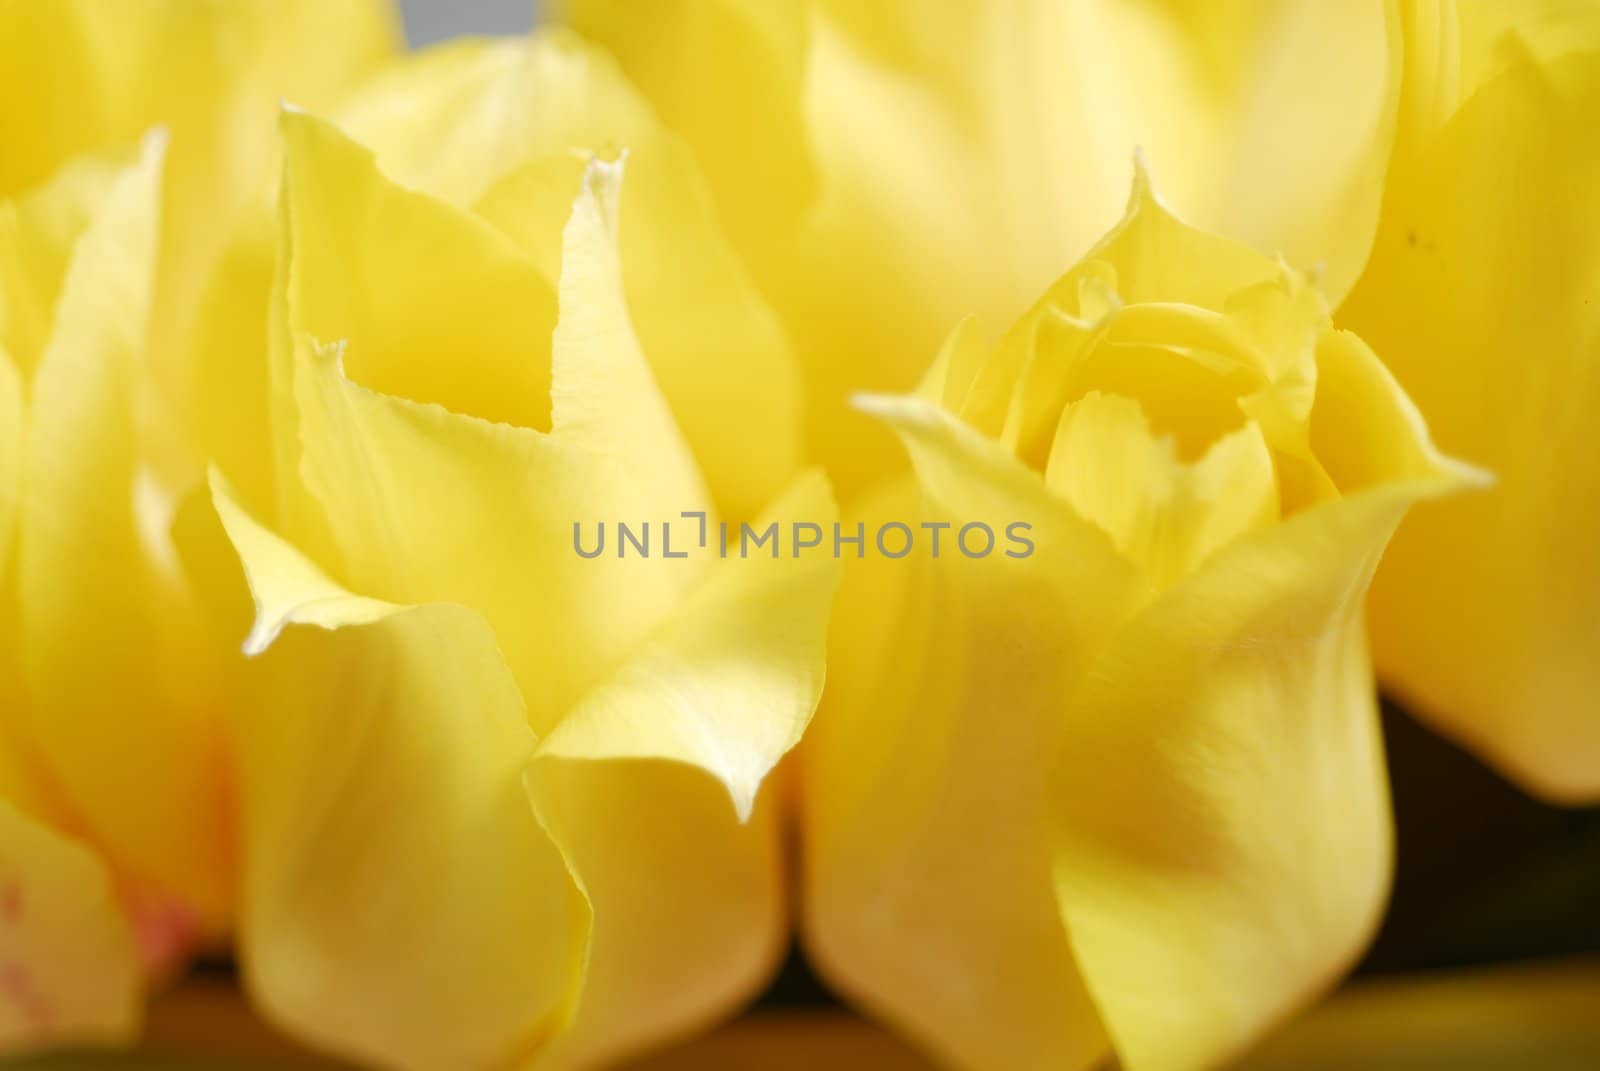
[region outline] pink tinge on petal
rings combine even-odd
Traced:
[[[0,960],[0,1000],[16,1009],[22,1021],[35,1031],[47,1029],[54,1017],[53,1007],[49,999],[39,988],[33,975],[26,965],[12,960]],[[23,887],[20,882],[8,880],[0,890],[0,926],[9,929],[20,926],[24,918],[26,906]]]
[[[37,986],[31,972],[22,964],[10,961],[0,963],[0,999],[9,1004],[18,1011],[22,1020],[34,1031],[41,1032],[49,1028],[54,1018],[54,1007],[50,1000]]]
[[[130,917],[142,964],[148,978],[166,977],[182,966],[200,943],[203,931],[197,914],[185,904],[175,900],[159,900],[137,903],[130,909]]]

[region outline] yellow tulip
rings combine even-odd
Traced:
[[[1594,414],[1600,404],[1600,193],[1594,118],[1600,108],[1600,11],[1588,4],[1464,4],[1417,30],[1431,94],[1392,180],[1372,263],[1340,315],[1381,348],[1447,448],[1497,473],[1493,493],[1427,506],[1401,530],[1375,583],[1371,613],[1375,654],[1380,673],[1409,707],[1535,792],[1563,803],[1600,801],[1600,722],[1594,697],[1600,682],[1600,457],[1594,446]]]
[[[213,499],[254,595],[252,690],[259,701],[240,724],[244,974],[262,1010],[303,1042],[383,1067],[459,1069],[592,1064],[720,1015],[757,990],[783,950],[787,928],[775,807],[761,785],[807,724],[821,687],[825,628],[838,568],[830,557],[726,557],[693,544],[696,523],[832,522],[827,481],[798,465],[800,432],[788,342],[724,237],[688,152],[666,134],[603,55],[559,32],[522,41],[457,44],[406,59],[356,92],[333,122],[288,110],[266,393],[273,462],[253,494],[237,493],[219,468]],[[620,553],[581,557],[574,531],[617,522],[668,522],[682,561]]]
[[[121,1040],[137,1027],[140,995],[149,982],[231,925],[234,895],[232,792],[226,736],[225,644],[207,632],[179,539],[180,494],[168,476],[196,458],[182,458],[180,337],[218,240],[273,149],[275,101],[281,91],[327,94],[388,46],[390,26],[383,7],[357,2],[330,14],[318,3],[28,3],[0,2],[0,245],[0,1002],[0,1051],[71,1040]]]
[[[1165,193],[1187,218],[1300,264],[1325,264],[1325,285],[1336,304],[1359,272],[1373,237],[1399,107],[1403,51],[1399,0],[1286,0],[1218,8],[1202,3],[1129,4],[1124,0],[955,0],[939,3],[788,0],[773,4],[734,4],[719,0],[556,0],[558,15],[614,50],[666,119],[693,144],[732,225],[798,337],[812,393],[811,442],[844,493],[900,464],[890,435],[844,406],[849,391],[908,389],[952,324],[971,312],[992,329],[1009,322],[1116,221],[1124,197],[1127,159],[1141,145],[1163,177]]]
[[[859,512],[869,531],[890,525],[1027,526],[1032,547],[972,558],[959,543],[905,557],[848,558],[829,653],[829,689],[803,755],[806,944],[828,979],[959,1066],[1089,1068],[1114,1057],[1130,1070],[1214,1067],[1331,984],[1359,953],[1386,901],[1391,831],[1375,696],[1362,623],[1363,595],[1386,542],[1411,504],[1477,483],[1478,475],[1436,452],[1415,409],[1361,339],[1331,327],[1326,297],[1314,282],[1247,247],[1181,224],[1139,179],[1124,220],[989,351],[969,323],[954,333],[916,395],[860,400],[904,440],[914,472],[867,497]]]

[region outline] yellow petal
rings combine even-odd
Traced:
[[[1397,175],[1420,164],[1420,156],[1458,109],[1481,88],[1525,61],[1548,62],[1569,54],[1592,51],[1600,31],[1600,10],[1586,0],[1409,0],[1403,6],[1405,54],[1400,123],[1393,165]]]
[[[47,1045],[126,1044],[138,1029],[140,978],[132,937],[113,893],[106,867],[83,846],[47,828],[0,799],[0,994],[0,1052],[11,1053]]]
[[[1567,55],[1592,51],[1600,40],[1600,10],[1584,0],[1459,0],[1459,84],[1462,101],[1511,68],[1528,60],[1551,62]]]
[[[552,266],[536,260],[542,280],[526,280],[527,263],[508,263],[507,247],[469,220],[447,246],[459,254],[478,247],[478,264],[468,255],[451,275],[428,273],[431,255],[394,263],[377,254],[405,254],[392,243],[405,240],[338,213],[329,224],[337,245],[377,259],[386,276],[403,290],[457,277],[486,284],[490,294],[523,287],[524,300],[491,316],[461,320],[454,326],[477,341],[512,342],[506,352],[472,355],[505,365],[499,372],[520,388],[503,400],[474,380],[450,379],[451,362],[419,356],[437,337],[439,304],[430,288],[427,301],[396,301],[388,322],[427,326],[421,346],[383,337],[422,371],[389,376],[400,393],[438,394],[438,400],[542,426],[547,424],[548,334],[553,322],[561,227],[569,214],[581,166],[567,155],[570,136],[593,125],[603,136],[653,127],[653,120],[603,55],[557,32],[521,41],[461,41],[395,59],[343,98],[334,113],[340,125],[378,155],[382,173],[464,210],[505,172],[539,153],[552,153],[575,174],[571,187],[541,202],[554,209]],[[274,490],[275,470],[284,469],[292,486],[297,459],[285,455],[263,466],[262,424],[277,426],[292,417],[291,377],[277,373],[263,386],[261,351],[270,330],[260,322],[269,308],[274,257],[271,201],[263,199],[243,214],[204,293],[191,337],[195,437],[208,457],[219,461],[247,500],[264,504],[296,495],[294,487]],[[367,153],[335,131],[288,130],[313,178],[343,176],[362,189]],[[461,215],[384,181],[377,188],[389,225],[404,219],[436,228]],[[294,433],[281,427],[273,434],[283,450],[293,445]],[[312,196],[305,207],[318,215],[331,206]],[[335,304],[343,304],[341,274],[333,275]],[[516,332],[530,325],[537,338],[517,340]],[[364,312],[346,307],[342,320]]]
[[[1311,451],[1339,491],[1346,495],[1392,483],[1439,484],[1443,491],[1429,499],[1492,486],[1494,475],[1445,454],[1435,445],[1421,411],[1363,339],[1350,332],[1329,330],[1322,334],[1317,345],[1318,382],[1316,399],[1306,435]]]
[[[582,189],[564,233],[560,295],[561,313],[553,342],[554,383],[551,402],[553,434],[562,441],[613,460],[629,472],[650,473],[648,495],[638,506],[656,508],[656,517],[709,507],[709,497],[695,460],[659,390],[633,330],[617,245],[624,163],[592,160],[585,172]]]
[[[1020,700],[1030,644],[1050,645],[1075,660],[1066,643],[1027,625],[1040,620],[1042,597],[1024,602],[997,582],[993,594],[941,572],[940,562],[848,559],[830,640],[828,690],[802,750],[804,846],[803,939],[810,959],[833,990],[948,1061],[963,1066],[1089,1068],[1106,1052],[1106,1038],[1076,968],[1051,894],[1044,787],[1035,758],[1054,731],[1051,719]],[[895,493],[862,501],[846,523],[949,521],[947,514],[920,512],[916,489],[906,483]],[[1051,671],[1038,687],[1046,693],[1059,678]]]
[[[24,408],[23,389],[20,373],[4,345],[0,343],[0,584],[9,575],[11,547],[24,463],[22,458]]]
[[[1358,956],[1379,916],[1387,891],[1391,831],[1376,706],[1361,619],[1363,592],[1383,546],[1415,492],[1392,486],[1319,507],[1231,544],[1120,631],[1064,706],[1058,768],[1053,773],[1056,890],[1078,962],[1124,1067],[1134,1069],[1215,1067],[1335,981]]]
[[[788,925],[778,808],[765,795],[750,819],[741,822],[730,805],[725,788],[699,770],[670,762],[540,762],[528,787],[539,813],[566,854],[592,908],[594,920],[583,990],[571,1026],[525,1067],[609,1066],[615,1059],[710,1025],[760,993],[785,951]]]
[[[662,630],[636,650],[614,674],[585,696],[541,745],[540,757],[572,759],[651,759],[683,763],[703,769],[723,784],[741,821],[749,817],[758,789],[779,758],[798,742],[822,688],[824,635],[838,568],[825,546],[803,554],[781,545],[776,555],[731,558],[719,563]],[[789,540],[795,524],[813,525],[830,536],[836,516],[824,476],[811,469],[751,527],[778,526],[780,543]]]
[[[1274,279],[1280,272],[1279,262],[1228,235],[1228,231],[1204,226],[1193,213],[1168,207],[1166,186],[1183,177],[1177,174],[1168,180],[1166,166],[1162,166],[1162,194],[1158,190],[1142,155],[1135,157],[1132,191],[1116,225],[1085,254],[1085,260],[1107,262],[1115,271],[1115,294],[1124,304],[1173,303],[1220,311],[1239,290]]]
[[[139,468],[135,422],[154,283],[163,140],[148,138],[140,160],[117,175],[71,253],[61,285],[55,326],[33,377],[17,548],[17,590],[20,671],[26,687],[25,735],[91,836],[127,875],[181,899],[214,926],[226,910],[228,872],[224,778],[215,717],[218,684],[212,654],[179,576],[148,475]]]
[[[289,290],[293,330],[329,343],[348,339],[344,363],[353,377],[375,389],[507,424],[549,427],[549,337],[555,322],[554,296],[533,265],[485,223],[430,196],[404,189],[384,178],[370,152],[346,138],[330,123],[290,110],[281,119],[287,148],[286,183],[292,262]]]
[[[602,1062],[713,1020],[752,996],[775,969],[786,943],[789,913],[784,902],[778,807],[771,789],[757,796],[773,766],[801,737],[822,688],[824,635],[838,566],[829,555],[727,560],[661,632],[583,700],[541,746],[529,787],[542,815],[573,864],[594,907],[595,932],[584,993],[571,1033],[557,1040],[548,1057],[553,1066]],[[809,472],[768,514],[783,525],[812,522],[831,534],[834,511],[821,475]]]
[[[1112,627],[1150,596],[1136,569],[1116,554],[1108,537],[1048,495],[1040,479],[1003,451],[923,401],[869,401],[907,439],[922,489],[905,483],[865,502],[845,522],[866,524],[867,558],[848,557],[829,647],[829,687],[802,753],[806,880],[803,930],[808,951],[830,984],[943,1056],[964,1066],[1089,1067],[1106,1052],[1106,1039],[1076,967],[1052,892],[1045,754],[1055,749],[1065,691]],[[968,559],[957,551],[958,527],[977,520],[1003,528],[1011,521],[1031,523],[1032,557]],[[910,525],[925,549],[901,560],[876,552],[875,532],[889,521]],[[935,561],[923,523],[948,525]]]
[[[1189,466],[1179,461],[1171,438],[1155,439],[1139,403],[1124,397],[1091,393],[1064,410],[1046,473],[1046,483],[1111,536],[1122,553],[1143,565],[1161,589],[1193,571],[1207,556],[1251,530],[1278,521],[1278,499],[1272,457],[1258,427],[1252,424],[1215,442],[1203,458]]]
[[[1159,401],[1162,430],[1182,433],[1183,445],[1207,442],[1240,420],[1237,395],[1269,384],[1282,373],[1270,361],[1273,340],[1250,339],[1234,315],[1242,294],[1283,289],[1296,281],[1278,263],[1239,242],[1196,228],[1178,217],[1156,193],[1147,169],[1136,161],[1132,191],[1122,218],[1082,261],[1065,273],[1003,337],[992,358],[980,368],[958,410],[965,421],[1000,438],[1025,458],[1043,465],[1063,404],[1092,388],[1139,395],[1149,406]],[[1309,334],[1315,319],[1305,316],[1301,326]]]
[[[0,305],[0,339],[25,378],[31,378],[54,329],[60,292],[76,245],[97,214],[126,161],[98,156],[87,156],[73,161],[48,183],[17,198],[0,202],[0,279],[5,299]]]
[[[612,160],[627,151],[629,177],[621,192],[617,241],[630,314],[644,352],[724,514],[744,519],[753,518],[799,469],[800,380],[784,331],[759,294],[722,229],[727,206],[713,200],[689,150],[663,128],[609,55],[562,29],[547,29],[521,41],[461,42],[410,57],[367,84],[338,110],[339,123],[375,151],[384,172],[484,217],[517,242],[554,288],[560,275],[562,240],[588,156]]]
[[[704,558],[671,563],[607,555],[590,562],[574,553],[575,526],[676,519],[682,510],[711,512],[701,482],[631,333],[603,196],[614,194],[598,170],[574,209],[561,285],[562,312],[555,342],[553,430],[499,424],[370,389],[348,378],[340,357],[367,344],[359,331],[337,347],[305,319],[325,298],[297,292],[297,279],[325,279],[348,269],[313,235],[287,234],[289,353],[275,356],[288,392],[274,400],[289,418],[275,433],[289,463],[283,487],[308,491],[310,522],[290,527],[314,559],[353,589],[399,604],[452,601],[470,606],[489,621],[527,700],[535,729],[544,733],[637,642],[650,633],[698,577]],[[419,386],[493,392],[496,368],[527,360],[527,350],[502,337],[507,328],[477,324],[481,318],[515,323],[528,298],[514,283],[529,266],[484,223],[426,195],[397,191],[325,123],[292,115],[285,122],[307,151],[291,151],[291,205],[297,173],[323,163],[322,186],[336,193],[352,181],[366,184],[351,218],[363,219],[369,199],[411,206],[389,241],[405,242],[427,233],[483,261],[460,266],[466,276],[499,270],[501,285],[425,311],[440,332],[433,347],[413,348],[394,321],[371,328],[404,348],[408,360],[381,366],[384,375],[399,370]],[[398,296],[427,305],[417,287],[436,285],[433,262],[371,263],[346,280],[351,292],[401,312]],[[448,333],[456,321],[480,367],[454,367],[439,355],[455,352]]]
[[[377,153],[386,171],[401,182],[463,207],[471,207],[507,176],[533,159],[566,154],[577,146],[608,156],[656,132],[658,124],[644,101],[603,51],[561,29],[541,29],[526,39],[457,41],[409,55],[389,65],[339,103],[339,123]]]
[[[1600,798],[1600,725],[1593,716],[1600,574],[1593,548],[1600,535],[1600,466],[1593,447],[1592,414],[1600,400],[1599,308],[1593,298],[1600,280],[1600,201],[1592,177],[1599,162],[1591,121],[1600,100],[1600,60],[1594,50],[1545,62],[1527,56],[1479,89],[1396,182],[1371,268],[1343,311],[1342,322],[1373,344],[1430,421],[1443,447],[1494,472],[1499,484],[1491,492],[1422,508],[1400,531],[1375,585],[1371,617],[1379,673],[1410,707],[1533,791],[1570,803]]]
[[[967,316],[953,329],[921,380],[915,393],[938,406],[957,413],[963,412],[965,402],[975,377],[984,366],[990,354],[975,316]]]
[[[1043,480],[1000,446],[923,399],[864,395],[856,397],[856,405],[890,425],[904,442],[920,485],[933,507],[969,522],[980,521],[996,526],[1025,521],[1041,534],[1032,542],[1050,544],[1047,566],[1063,569],[1073,584],[1088,583],[1107,607],[1086,608],[1084,621],[1074,623],[1074,632],[1089,633],[1115,619],[1119,610],[1143,602],[1153,591],[1136,578],[1137,570],[1116,552],[1109,537],[1059,499],[1047,493]]]
[[[559,0],[553,14],[614,53],[630,79],[642,89],[663,121],[687,140],[709,182],[736,245],[757,270],[776,268],[794,225],[814,193],[814,170],[808,149],[803,104],[808,4],[791,0],[755,5],[716,0],[679,0],[642,6],[611,0]]]
[[[698,564],[606,555],[590,561],[574,552],[574,528],[634,519],[643,502],[634,479],[615,465],[532,430],[496,425],[369,391],[341,375],[335,352],[309,356],[299,373],[304,419],[304,468],[307,485],[332,534],[333,552],[314,557],[351,588],[399,604],[453,601],[472,607],[489,622],[528,702],[530,720],[539,733],[547,731],[627,650],[657,627],[695,579]]]
[[[188,440],[197,455],[226,472],[247,504],[268,510],[277,500],[275,454],[263,444],[272,443],[272,400],[269,341],[277,231],[272,214],[262,205],[259,212],[247,214],[225,246],[200,298],[189,337],[189,366],[193,371],[191,403],[186,409]]]
[[[642,350],[719,507],[727,517],[753,518],[797,471],[801,450],[802,385],[787,336],[723,236],[714,205],[685,148],[658,132],[630,143],[617,214],[617,246],[630,317]],[[557,261],[562,227],[579,187],[582,163],[569,155],[543,158],[507,177],[478,205],[478,210],[529,249],[550,250],[540,260]]]
[[[242,943],[250,988],[271,1017],[315,1044],[347,1055],[407,1068],[503,1066],[535,1050],[566,1022],[581,977],[589,924],[586,903],[523,791],[523,769],[536,744],[516,687],[483,620],[458,605],[401,607],[352,596],[242,511],[219,480],[212,487],[218,511],[242,561],[260,611],[250,650],[271,644],[252,677],[259,703],[243,720],[241,746],[246,870]],[[323,631],[294,628],[271,642],[284,623],[314,624]]]

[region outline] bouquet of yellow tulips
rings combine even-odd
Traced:
[[[1276,1032],[1353,971],[1383,922],[1398,855],[1379,689],[1544,810],[1600,804],[1600,4],[1597,0],[940,0],[562,0],[528,34],[406,47],[389,0],[0,0],[0,1059],[52,1057],[80,1068],[173,1032],[159,1010],[219,974],[294,1047],[357,1067],[414,1071],[850,1065],[835,1039],[779,1020],[772,1036],[678,1050],[761,995],[796,941],[823,988],[898,1039],[861,1066],[1154,1071],[1324,1066]],[[1326,1066],[1422,1066],[1379,1016],[1343,1004],[1340,1022],[1371,1044]],[[1600,973],[1500,988],[1593,1010]],[[1516,1054],[1505,1067],[1600,1066],[1600,1036],[1582,1036],[1575,1065]]]

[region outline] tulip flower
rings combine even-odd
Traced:
[[[1500,5],[1465,4],[1458,36],[1422,25],[1415,37],[1442,37],[1423,83],[1430,91],[1403,159],[1397,162],[1371,264],[1342,313],[1343,320],[1380,346],[1447,448],[1497,473],[1495,492],[1427,506],[1401,530],[1373,590],[1373,643],[1380,672],[1410,709],[1469,746],[1528,789],[1565,804],[1600,801],[1600,723],[1593,698],[1600,686],[1600,558],[1600,465],[1593,442],[1593,414],[1600,403],[1600,193],[1593,178],[1600,160],[1593,122],[1600,104],[1600,21],[1592,7],[1545,5],[1546,17]]]
[[[302,1042],[380,1067],[452,1069],[590,1065],[714,1018],[753,993],[773,968],[788,930],[775,811],[761,785],[807,724],[821,688],[824,634],[838,567],[830,556],[721,556],[713,535],[723,524],[832,523],[827,481],[798,465],[800,431],[788,344],[722,234],[689,154],[660,129],[604,56],[559,32],[519,42],[459,44],[407,59],[358,91],[331,122],[290,108],[281,119],[286,151],[268,360],[271,497],[238,494],[221,467],[213,476],[214,503],[250,584],[253,707],[241,719],[242,964],[262,1011]],[[670,561],[660,527],[651,557],[611,544],[597,557],[574,534],[617,522],[673,522]]]
[[[224,936],[234,913],[233,800],[225,719],[227,643],[208,633],[180,536],[183,488],[173,476],[200,463],[185,449],[178,354],[194,291],[210,273],[212,235],[224,231],[272,150],[276,95],[293,88],[315,98],[330,92],[387,46],[389,24],[378,7],[358,2],[328,13],[313,3],[0,4],[0,83],[8,100],[0,125],[0,577],[0,1051],[62,1042],[123,1040],[137,1027],[141,993],[202,944]],[[314,65],[292,42],[319,31]]]
[[[1030,526],[1032,553],[973,555],[965,545],[848,559],[829,652],[829,690],[804,754],[805,934],[810,953],[838,988],[960,1066],[1172,1068],[1215,1067],[1333,983],[1361,951],[1387,898],[1391,830],[1375,696],[1362,621],[1363,595],[1387,541],[1410,506],[1480,479],[1433,448],[1418,413],[1363,341],[1331,326],[1327,299],[1314,281],[1240,244],[1188,227],[1161,205],[1141,173],[1124,220],[990,350],[969,322],[953,335],[915,396],[866,396],[857,403],[899,433],[914,468],[860,505],[865,524]]]

